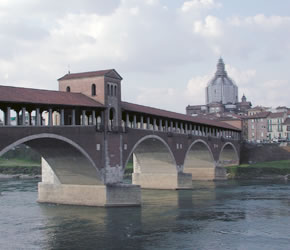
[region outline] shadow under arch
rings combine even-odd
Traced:
[[[168,174],[172,173],[176,174],[177,172],[176,163],[175,158],[169,146],[163,139],[158,136],[154,135],[149,135],[142,138],[136,142],[129,155],[125,162],[123,172],[127,165],[130,158],[133,154],[133,173],[148,173],[152,174],[157,173],[164,173]]]
[[[220,152],[219,157],[219,164],[223,166],[226,166],[239,165],[239,155],[235,147],[231,142],[228,142],[224,144]]]
[[[59,135],[47,133],[43,133],[25,137],[14,142],[0,151],[0,156],[1,156],[16,146],[24,144],[30,147],[41,155],[51,167],[54,173],[58,178],[61,184],[95,185],[102,185],[103,183],[100,172],[94,162],[85,150],[76,143],[69,139]]]
[[[212,152],[210,148],[206,142],[200,139],[198,139],[193,142],[189,147],[185,155],[184,165],[183,170],[184,173],[191,173],[192,175],[192,179],[195,180],[211,180],[215,178],[215,163],[214,158]]]

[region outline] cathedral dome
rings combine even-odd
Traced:
[[[222,58],[220,58],[217,64],[217,70],[214,77],[210,80],[206,88],[206,103],[208,104],[212,103],[231,104],[236,104],[238,101],[238,88],[237,86],[232,79],[228,77],[227,73],[225,70],[225,65]]]

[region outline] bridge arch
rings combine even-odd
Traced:
[[[185,155],[184,163],[183,168],[183,172],[192,174],[192,179],[195,180],[207,180],[214,179],[215,177],[215,162],[212,151],[211,150],[209,146],[204,140],[198,139],[197,139],[189,146]]]
[[[59,135],[47,133],[38,134],[32,135],[19,139],[4,148],[0,151],[0,156],[1,156],[16,146],[22,144],[24,144],[30,147],[36,151],[42,156],[52,169],[54,173],[58,178],[61,184],[95,185],[102,185],[103,183],[100,173],[96,165],[90,156],[83,148],[73,141],[65,137]]]
[[[172,173],[176,174],[177,172],[176,163],[175,158],[168,144],[161,137],[154,135],[147,135],[138,140],[134,145],[127,158],[124,165],[124,169],[127,166],[128,162],[133,154],[133,169],[134,173],[162,174],[163,173],[169,174]]]
[[[239,165],[239,155],[237,151],[235,146],[230,142],[226,142],[221,149],[219,156],[219,164],[221,164],[223,166]]]

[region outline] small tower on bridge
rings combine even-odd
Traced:
[[[61,91],[81,93],[103,104],[108,108],[106,112],[104,117],[105,121],[108,121],[109,129],[113,129],[118,127],[121,123],[121,84],[122,78],[115,69],[109,69],[108,70],[104,70],[88,72],[76,73],[69,73],[58,79],[59,85],[59,90]]]

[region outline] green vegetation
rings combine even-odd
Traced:
[[[0,165],[1,169],[3,167],[40,167],[40,162],[30,160],[22,159],[10,159],[0,158]]]
[[[227,172],[229,178],[248,179],[261,178],[275,178],[283,176],[290,174],[290,160],[280,160],[282,161],[263,162],[251,164],[243,164],[238,166],[234,166],[226,167]]]
[[[24,145],[21,145],[16,147],[9,151],[1,157],[0,158],[0,174],[17,175],[17,174],[34,175],[40,175],[41,173],[41,164],[40,155],[36,152],[32,150],[28,147]]]
[[[125,169],[125,174],[124,172],[125,176],[126,177],[130,177],[132,175],[133,171],[133,162],[131,161],[129,161]]]

